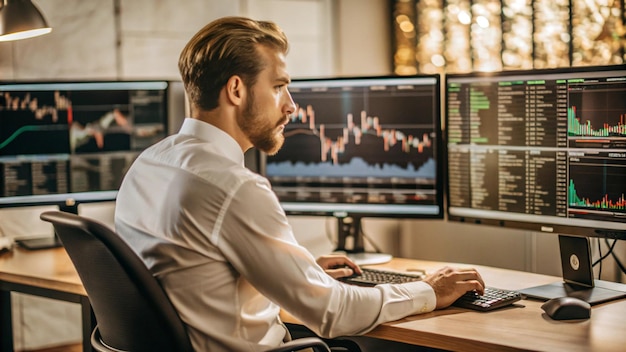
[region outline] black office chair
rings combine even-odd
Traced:
[[[173,351],[182,352],[193,351],[185,326],[158,281],[151,273],[140,259],[115,232],[97,221],[73,214],[59,211],[49,211],[41,214],[39,218],[52,224],[75,267],[88,295],[97,323],[91,337],[91,344],[97,352],[147,351]],[[270,350],[267,352],[285,352],[311,348],[317,351],[330,352],[329,347],[320,339],[313,337],[294,340],[282,346]]]

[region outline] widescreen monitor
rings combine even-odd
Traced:
[[[354,252],[363,253],[363,241],[361,236],[360,219],[364,217],[443,218],[442,140],[440,118],[440,78],[437,74],[424,76],[350,77],[319,79],[296,79],[288,86],[297,108],[284,132],[285,140],[283,148],[275,155],[265,157],[261,172],[269,179],[286,213],[294,215],[320,215],[337,217],[339,221],[338,249],[345,250],[345,238],[354,236]]]
[[[76,212],[78,203],[113,201],[124,174],[139,152],[164,137],[168,131],[168,91],[171,85],[166,81],[126,81],[118,82],[0,82],[0,207],[43,205],[58,205],[64,210]]]
[[[626,239],[626,94],[626,66],[586,67],[490,73],[448,74],[445,82],[446,99],[445,104],[447,140],[447,216],[449,220],[516,228],[566,235]],[[561,249],[571,246],[562,244]]]

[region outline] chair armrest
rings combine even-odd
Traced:
[[[96,326],[92,332],[91,337],[91,345],[94,351],[97,352],[115,352],[116,350],[106,345],[102,342],[100,333],[97,326]]]
[[[281,346],[265,351],[268,352],[287,352],[298,351],[307,348],[313,348],[313,351],[320,352],[330,352],[330,349],[326,343],[322,340],[316,337],[306,337],[304,338],[299,338],[288,342]]]

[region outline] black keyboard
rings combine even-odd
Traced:
[[[403,273],[378,269],[366,268],[361,268],[362,272],[362,275],[354,275],[347,277],[340,278],[339,280],[350,284],[362,286],[374,286],[379,284],[392,283],[402,283],[423,280],[424,275],[420,273]]]
[[[486,287],[483,295],[480,295],[474,291],[469,291],[452,304],[453,306],[471,309],[481,311],[488,311],[507,306],[522,299],[522,296],[520,292]]]
[[[479,311],[488,311],[507,306],[522,299],[522,295],[520,292],[489,287],[486,287],[483,295],[480,295],[474,291],[469,291],[452,304],[453,306],[472,309]],[[347,277],[340,278],[339,280],[349,284],[361,286],[374,286],[379,284],[392,283],[402,283],[422,280],[425,274],[419,273],[403,273],[378,269],[366,268],[362,268],[362,275],[354,275]]]

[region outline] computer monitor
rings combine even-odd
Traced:
[[[118,188],[126,171],[140,151],[164,137],[168,131],[168,104],[170,83],[166,81],[149,81],[95,82],[6,82],[0,84],[0,207],[13,207],[43,205],[57,205],[63,210],[77,213],[78,203],[111,201],[115,200]]]
[[[269,180],[287,214],[333,216],[338,219],[338,250],[346,251],[359,264],[381,263],[392,259],[389,254],[365,253],[361,225],[361,217],[417,218],[443,218],[442,142],[440,116],[440,75],[418,76],[353,77],[306,79],[296,79],[288,86],[297,108],[284,132],[285,140],[283,148],[275,155],[266,157],[262,163],[261,171]],[[346,248],[346,238],[353,238],[353,248]]]
[[[568,294],[582,296],[593,303],[607,299],[601,289],[577,289],[581,286],[597,286],[626,291],[623,286],[594,280],[589,261],[588,236],[626,240],[626,65],[599,67],[585,67],[489,73],[449,74],[445,78],[447,153],[447,218],[452,221],[517,228],[559,234],[565,284],[559,283],[544,288],[528,290],[529,295],[545,298]]]

